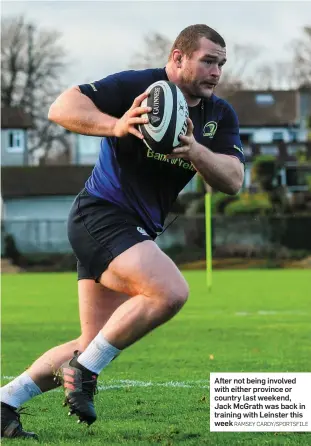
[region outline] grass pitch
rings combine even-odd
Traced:
[[[310,317],[311,273],[306,270],[245,270],[239,271],[215,271],[212,293],[205,288],[205,274],[201,271],[186,271],[185,276],[190,283],[191,294],[186,306],[173,320],[156,330],[127,350],[102,373],[99,382],[100,391],[96,398],[98,420],[90,429],[76,424],[76,418],[68,418],[66,409],[62,408],[63,394],[59,389],[27,402],[27,410],[35,416],[22,416],[23,426],[38,433],[41,444],[74,445],[78,444],[97,445],[208,445],[311,445],[311,433],[209,433],[209,372],[294,372],[311,371],[311,342]],[[23,371],[38,356],[53,346],[79,336],[76,282],[75,274],[36,274],[2,275],[2,385]],[[25,445],[25,441],[15,441],[14,445]]]

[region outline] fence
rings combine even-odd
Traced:
[[[289,249],[311,251],[311,215],[305,216],[285,216],[279,217],[273,216],[269,217],[257,216],[241,216],[237,217],[217,216],[213,217],[213,247],[214,255],[219,256],[231,254],[233,255],[243,251],[252,255],[260,250],[287,248]],[[71,253],[71,248],[67,236],[66,220],[5,220],[2,224],[3,229],[2,234],[3,239],[2,250],[2,255],[5,247],[5,236],[9,234],[13,237],[18,251],[23,254],[38,253]],[[184,257],[202,257],[205,253],[205,232],[204,215],[189,217],[182,215],[157,239],[158,246],[167,251],[177,248],[184,251]],[[169,216],[168,222],[174,217]]]
[[[19,252],[23,254],[44,253],[68,253],[72,251],[67,236],[66,220],[7,220],[3,222],[3,233],[2,254],[4,253],[5,247],[5,235],[11,235],[14,239],[14,241]]]

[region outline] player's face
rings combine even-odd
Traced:
[[[222,68],[226,60],[226,48],[224,48],[203,37],[199,42],[199,48],[194,52],[190,58],[184,56],[182,59],[182,65],[180,73],[180,79],[184,89],[187,91],[190,96],[198,98],[209,98],[212,94],[219,81],[222,72]]]

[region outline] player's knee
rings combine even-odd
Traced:
[[[188,298],[189,292],[189,287],[186,281],[184,280],[180,280],[179,282],[175,284],[174,288],[170,290],[166,293],[165,302],[166,307],[168,312],[172,314],[176,314],[183,306],[186,302]]]

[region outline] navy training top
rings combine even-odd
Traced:
[[[99,156],[92,172],[85,185],[88,192],[92,195],[108,201],[133,214],[137,214],[144,223],[147,231],[154,236],[163,230],[164,221],[179,193],[197,172],[190,162],[181,158],[175,159],[168,159],[163,155],[147,148],[143,141],[130,134],[123,138],[107,137],[102,137]],[[243,164],[245,160],[239,134],[239,125],[237,115],[231,106],[224,100],[212,95],[211,99],[204,99],[196,107],[189,107],[189,114],[194,126],[194,134],[196,141],[214,152],[236,156]],[[90,98],[97,107],[104,113],[119,118],[130,108],[135,98],[142,93],[154,82],[161,80],[168,80],[165,68],[135,71],[133,70],[120,72],[89,84],[79,85],[81,92]]]

